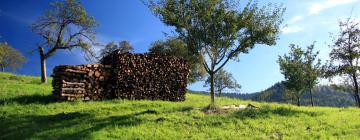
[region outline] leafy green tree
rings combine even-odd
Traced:
[[[51,10],[49,10],[35,22],[32,26],[33,32],[37,33],[42,37],[43,41],[38,48],[40,54],[41,66],[41,80],[43,83],[47,83],[46,76],[46,59],[47,59],[55,54],[57,50],[70,50],[76,48],[80,48],[84,52],[87,59],[89,60],[95,56],[92,46],[95,40],[95,28],[97,24],[95,20],[92,16],[89,16],[83,6],[78,1],[74,0],[67,0],[65,1],[55,2],[51,4]]]
[[[208,109],[216,109],[214,80],[215,74],[219,71],[231,60],[237,60],[240,53],[248,53],[256,44],[275,45],[280,31],[280,26],[282,22],[282,16],[285,9],[275,5],[268,5],[261,7],[258,6],[257,2],[250,1],[245,5],[241,7],[239,2],[228,0],[151,0],[148,5],[157,16],[167,25],[175,27],[175,30],[181,39],[184,40],[191,52],[200,57],[200,61],[206,71],[210,77],[210,85],[211,103]]]
[[[241,87],[237,82],[235,78],[233,77],[231,73],[227,72],[223,69],[222,69],[217,73],[215,74],[214,79],[214,85],[215,89],[218,93],[219,96],[221,96],[224,89],[232,89],[236,90],[241,88]],[[210,78],[209,78],[205,81],[205,85],[206,87],[210,85]]]
[[[198,58],[199,57],[195,55],[189,51],[186,43],[180,39],[173,37],[171,37],[165,40],[159,40],[151,44],[151,48],[150,46],[149,51],[151,53],[155,53],[171,55],[187,60],[190,71],[189,77],[188,78],[188,82],[191,83],[202,80],[206,75],[206,73],[201,64]]]
[[[317,58],[319,51],[315,52],[314,51],[314,43],[307,47],[307,48],[304,52],[304,60],[303,65],[304,63],[304,67],[303,69],[305,73],[305,79],[306,85],[305,85],[310,94],[311,104],[313,107],[314,105],[312,90],[318,83],[318,79],[321,75],[322,77],[322,71],[321,60]]]
[[[120,43],[119,41],[119,46],[118,51],[122,53],[126,53],[133,52],[134,48],[131,46],[130,42],[126,41],[121,41]]]
[[[26,57],[23,56],[21,52],[12,47],[8,44],[4,42],[0,42],[0,71],[4,72],[6,69],[10,69],[13,71],[14,71],[18,68],[21,67],[22,64],[26,62]]]
[[[284,56],[279,56],[278,62],[280,66],[281,73],[284,75],[285,81],[284,83],[287,89],[287,93],[292,94],[294,98],[295,97],[297,101],[297,105],[300,106],[300,99],[304,93],[303,91],[307,88],[306,84],[306,74],[304,70],[304,51],[298,46],[294,46],[296,45],[292,44],[288,47],[290,47],[290,51],[288,55],[285,54]]]
[[[260,92],[259,96],[255,97],[255,100],[262,101],[270,102],[271,100],[271,93],[268,91],[264,91]]]
[[[339,24],[340,29],[339,34],[333,37],[334,44],[329,46],[333,49],[330,53],[330,62],[324,70],[326,71],[326,76],[330,77],[337,76],[347,77],[351,81],[351,85],[353,90],[354,96],[359,108],[360,106],[359,87],[358,82],[359,82],[358,78],[359,74],[360,45],[360,33],[359,22],[352,21],[350,18],[345,21],[341,21]]]
[[[129,43],[131,42],[126,41],[122,41],[117,44],[115,42],[111,42],[105,45],[105,46],[100,52],[100,56],[99,54],[98,59],[100,59],[108,55],[112,52],[115,51],[119,51],[119,53],[128,53],[133,51],[134,50],[131,44]]]
[[[337,91],[344,92],[352,93],[354,90],[351,85],[347,84],[339,83],[341,84],[330,84],[330,87],[335,90]]]
[[[317,58],[319,52],[314,52],[314,43],[310,45],[303,51],[300,47],[293,44],[290,45],[290,53],[281,57],[280,55],[278,61],[280,66],[280,70],[285,77],[285,85],[288,90],[285,95],[289,98],[295,97],[297,100],[297,104],[300,105],[300,99],[304,93],[305,90],[308,90],[310,94],[311,104],[313,107],[314,105],[312,90],[318,82],[318,78],[323,75],[321,72],[322,68],[320,59]]]
[[[286,88],[284,91],[283,98],[283,99],[286,103],[293,104],[299,104],[297,103],[301,101],[298,101],[297,95],[296,97],[297,93],[293,90],[290,90]]]

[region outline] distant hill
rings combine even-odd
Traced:
[[[328,86],[321,85],[313,89],[314,102],[316,106],[334,106],[339,107],[354,106],[355,102],[353,97],[351,93],[344,92],[335,90],[332,87]],[[224,94],[223,96],[235,98],[239,98],[245,100],[261,101],[268,102],[289,103],[293,102],[292,101],[288,99],[286,99],[284,95],[285,93],[285,87],[283,83],[280,82],[275,84],[269,88],[263,91],[254,93],[247,94],[229,93]],[[310,95],[309,93],[305,93],[301,100],[301,105],[309,105],[311,104],[310,99]],[[206,94],[206,91],[201,93]]]

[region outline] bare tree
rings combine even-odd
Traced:
[[[97,24],[95,20],[92,16],[89,16],[83,7],[78,1],[74,0],[65,0],[67,1],[55,2],[51,4],[52,8],[53,9],[49,10],[32,25],[33,32],[37,33],[42,37],[43,41],[39,46],[38,49],[40,55],[41,67],[41,79],[43,83],[47,83],[46,76],[46,59],[47,59],[55,54],[57,50],[70,50],[76,48],[80,48],[84,52],[87,59],[91,59],[95,54],[92,48],[92,44],[94,43],[95,39],[95,28]]]

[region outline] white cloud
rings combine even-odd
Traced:
[[[303,18],[304,20],[304,16],[301,15],[297,15],[293,17],[289,20],[289,24],[292,24],[302,20]]]
[[[304,28],[299,26],[293,25],[295,26],[289,26],[282,28],[282,33],[285,34],[295,33],[300,32],[304,30]]]
[[[360,22],[360,18],[355,17],[353,20],[354,22],[358,22],[359,23]]]
[[[300,21],[303,20],[304,16],[300,15],[297,15],[289,19],[288,24],[287,26],[282,28],[282,30],[281,30],[283,34],[296,33],[304,30],[303,29],[303,28],[297,25],[294,24],[296,24]]]
[[[309,13],[310,15],[314,15],[319,13],[324,10],[332,8],[338,6],[348,4],[349,4],[359,1],[357,0],[322,0],[322,1],[314,3],[311,4],[309,9]]]
[[[11,19],[12,20],[13,20],[22,24],[31,25],[36,18],[27,16],[21,16],[11,13],[10,13],[3,11],[0,9],[0,16],[6,17]]]

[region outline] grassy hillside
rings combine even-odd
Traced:
[[[330,138],[339,139],[356,139],[360,137],[360,110],[356,108],[298,107],[289,105],[260,103],[227,98],[217,98],[218,105],[245,104],[251,103],[261,108],[238,111],[230,111],[219,114],[205,114],[202,110],[209,102],[209,97],[205,95],[187,94],[185,102],[147,101],[139,101],[117,100],[105,101],[75,102],[58,102],[54,101],[51,95],[51,84],[39,84],[39,78],[24,76],[15,76],[5,73],[0,73],[0,139],[122,139],[234,139],[326,139]]]

